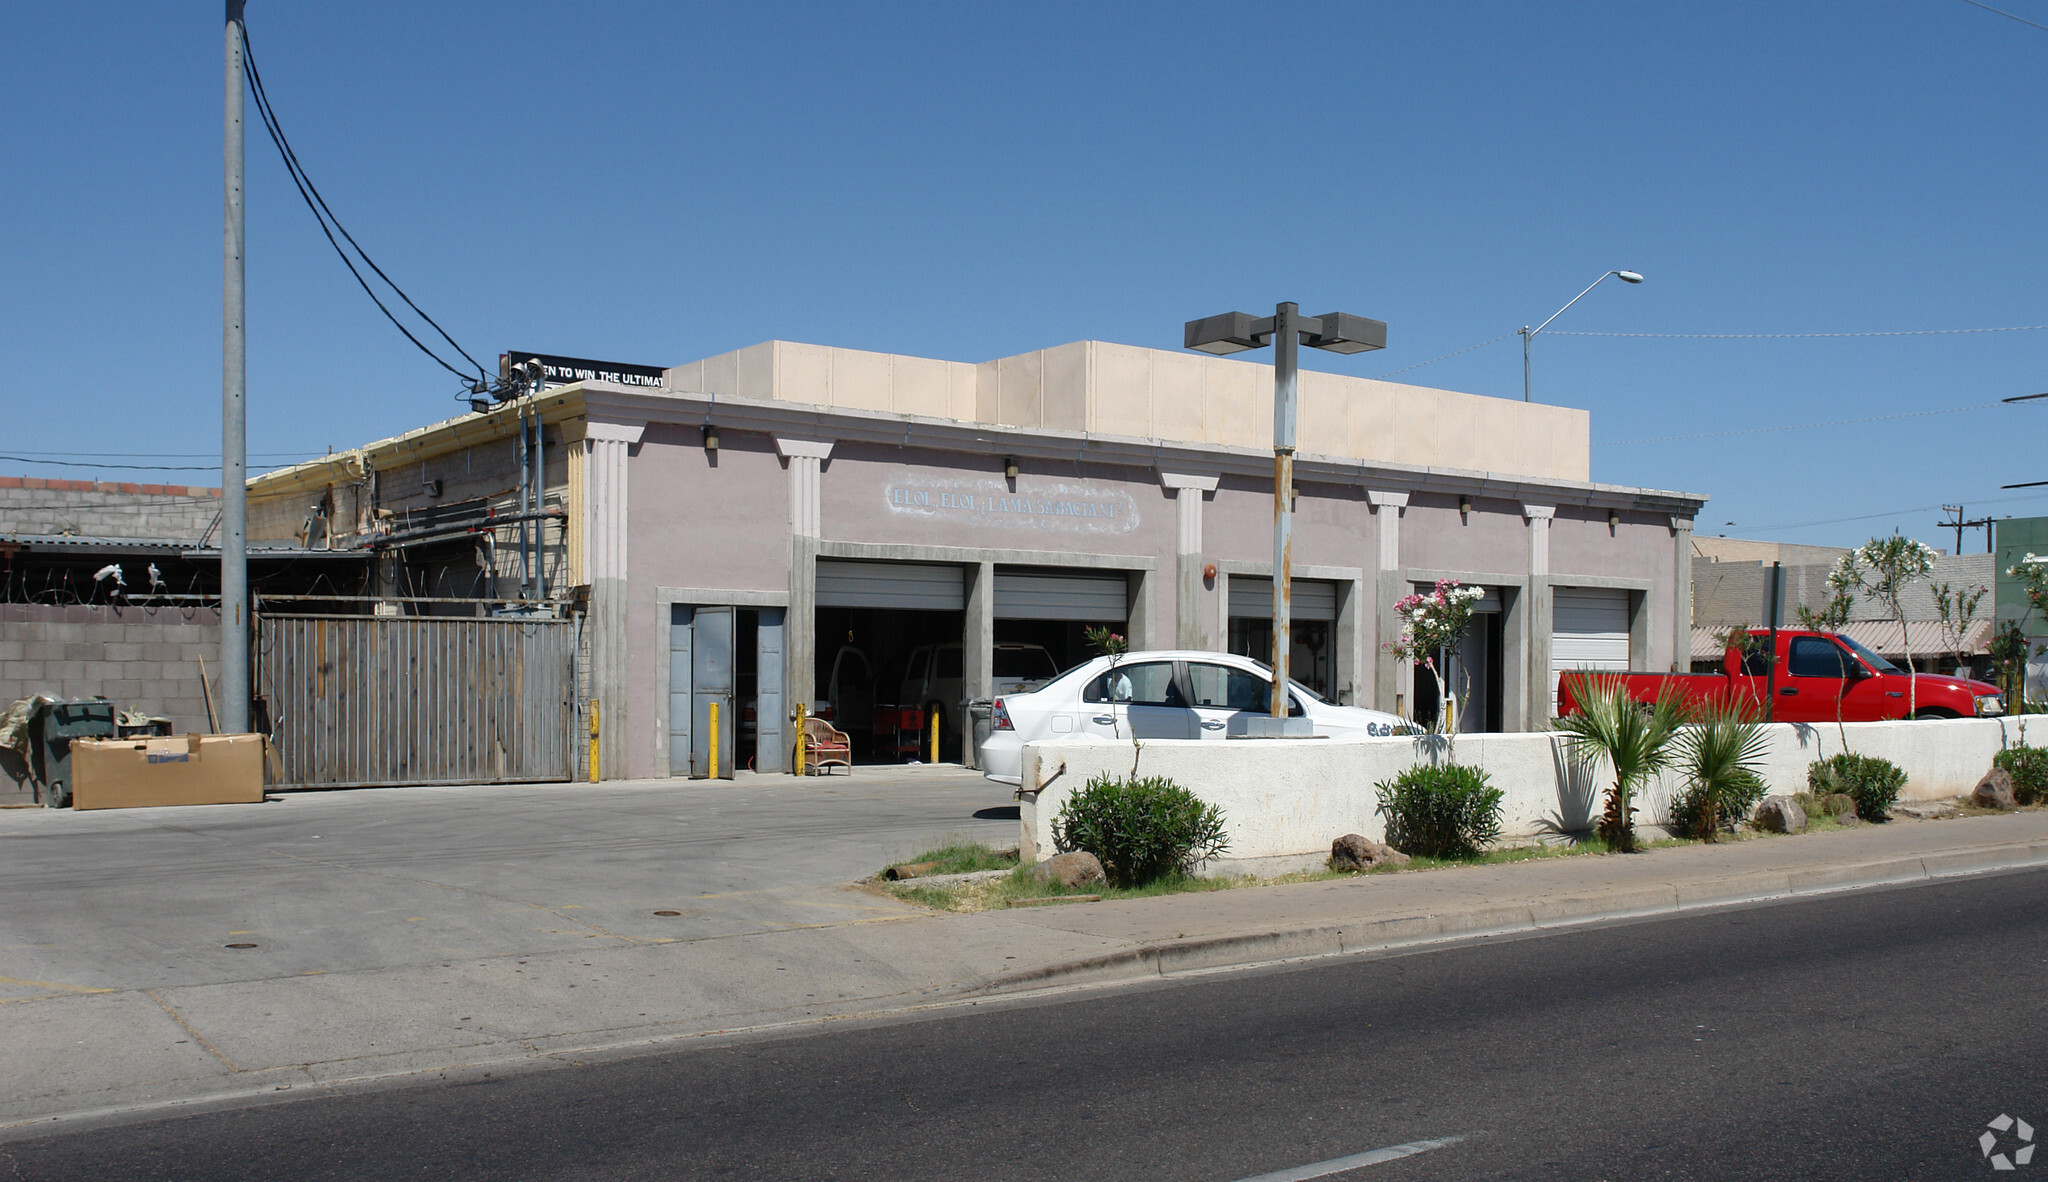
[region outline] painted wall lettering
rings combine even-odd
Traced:
[[[1125,533],[1137,527],[1138,517],[1133,499],[1120,489],[1063,482],[1019,482],[1014,491],[1002,480],[947,480],[917,477],[908,473],[886,485],[885,498],[892,513],[960,520],[997,527],[1084,532]]]

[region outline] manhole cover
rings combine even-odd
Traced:
[[[250,949],[257,948],[259,945],[253,942],[233,942],[223,946],[229,949]]]
[[[676,910],[655,910],[652,914],[662,917],[676,917],[681,915],[681,912]]]

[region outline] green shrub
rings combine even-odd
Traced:
[[[2025,805],[2048,802],[2048,749],[2023,745],[2002,750],[1994,756],[1994,766],[2005,769],[2010,776],[2016,802]]]
[[[1376,785],[1379,813],[1385,817],[1386,842],[1402,852],[1437,858],[1472,858],[1500,836],[1502,791],[1488,786],[1488,774],[1479,768],[1450,764],[1442,766],[1419,765]]]
[[[1821,798],[1836,792],[1847,794],[1854,800],[1858,816],[1867,821],[1877,822],[1886,820],[1906,781],[1906,772],[1884,758],[1843,753],[1809,765],[1808,782],[1814,795]]]
[[[1119,886],[1137,886],[1168,875],[1189,873],[1197,863],[1229,849],[1222,813],[1216,806],[1205,804],[1187,790],[1162,777],[1130,778],[1098,775],[1067,799],[1051,825],[1055,846],[1062,852],[1085,850],[1099,859],[1110,882]]]
[[[1707,825],[1708,806],[1712,804],[1713,828],[1720,831],[1732,831],[1767,792],[1768,787],[1761,777],[1745,768],[1713,783],[1692,780],[1674,796],[1670,808],[1671,827],[1683,836],[1708,839],[1714,835]]]
[[[1761,713],[1738,702],[1715,706],[1706,704],[1695,711],[1691,724],[1682,729],[1676,741],[1679,753],[1678,766],[1685,775],[1685,786],[1672,802],[1671,821],[1679,832],[1708,841],[1716,840],[1719,832],[1744,817],[1767,790],[1759,771],[1769,750]]]

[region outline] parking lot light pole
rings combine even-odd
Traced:
[[[1274,449],[1275,456],[1274,531],[1271,661],[1273,676],[1270,710],[1273,717],[1283,719],[1289,714],[1287,686],[1291,651],[1291,528],[1294,454],[1296,445],[1298,348],[1302,344],[1339,353],[1355,353],[1385,348],[1386,324],[1342,312],[1303,318],[1294,303],[1279,303],[1272,318],[1255,318],[1239,311],[1186,322],[1184,347],[1221,356],[1271,344],[1275,348]]]
[[[1630,284],[1641,284],[1645,279],[1640,273],[1622,270],[1610,270],[1601,276],[1559,310],[1533,329],[1526,325],[1518,331],[1523,338],[1524,382],[1524,394],[1525,402],[1531,401],[1530,378],[1530,345],[1534,335],[1538,334],[1560,315],[1609,277],[1617,277]]]

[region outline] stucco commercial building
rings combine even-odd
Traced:
[[[1060,664],[1082,658],[1081,628],[1111,624],[1138,648],[1230,649],[1265,656],[1271,589],[1271,368],[1201,355],[1085,341],[975,365],[775,341],[667,370],[659,389],[590,380],[253,480],[252,534],[342,545],[463,503],[503,508],[513,482],[517,415],[540,415],[548,509],[536,551],[552,609],[583,615],[585,662],[578,698],[599,703],[605,777],[687,774],[704,760],[706,704],[722,702],[723,750],[763,771],[786,767],[794,707],[832,707],[851,726],[861,711],[938,684],[947,696],[986,696],[1018,645],[1040,645]],[[1395,600],[1443,577],[1487,588],[1481,620],[1460,655],[1474,689],[1460,709],[1465,730],[1540,728],[1551,712],[1555,671],[1580,665],[1669,669],[1689,655],[1691,526],[1703,496],[1592,483],[1586,412],[1316,372],[1302,372],[1294,545],[1296,668],[1301,680],[1341,701],[1413,712],[1416,674],[1381,649],[1396,633]],[[419,552],[398,552],[375,576],[396,595],[458,584],[502,588],[516,546],[508,525],[435,556],[430,528]]]

